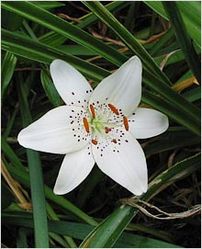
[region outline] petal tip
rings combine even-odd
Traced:
[[[56,59],[52,61],[50,65],[50,71],[51,71],[55,68],[59,66],[61,63],[66,63],[64,61],[59,59]]]
[[[133,61],[141,66],[142,66],[142,63],[139,57],[135,55],[136,56],[131,57],[129,60],[129,61]]]
[[[68,193],[69,192],[71,191],[65,191],[63,187],[62,189],[61,183],[59,187],[57,183],[57,181],[54,187],[53,192],[53,193],[57,195],[63,195]]]
[[[66,193],[63,191],[61,191],[56,188],[54,188],[53,191],[54,194],[57,195],[64,195]]]
[[[141,196],[143,194],[147,192],[148,188],[143,189],[138,191],[136,190],[132,192],[133,194],[137,196]]]
[[[22,129],[19,133],[17,137],[17,140],[20,145],[24,147],[25,147],[24,144],[25,146],[24,139],[24,129]]]

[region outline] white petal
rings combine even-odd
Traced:
[[[141,62],[137,56],[134,56],[125,63],[114,73],[109,76],[103,80],[101,82],[96,88],[90,98],[90,103],[95,103],[98,101],[102,103],[109,103],[113,105],[117,108],[122,110],[125,115],[131,115],[138,105],[140,101],[141,97],[141,92],[142,70],[142,66]]]
[[[147,176],[147,172],[146,159],[143,151],[139,143],[135,140],[131,134],[127,132],[125,133],[120,131],[120,137],[117,130],[117,136],[112,138],[116,137],[117,142],[116,144],[110,141],[103,140],[100,144],[96,145],[97,146],[92,145],[93,154],[96,162],[98,166],[101,170],[115,181],[127,189],[131,192],[136,195],[140,195],[147,191],[147,183],[148,181]]]
[[[18,140],[21,145],[28,148],[40,151],[60,154],[64,154],[81,149],[87,144],[90,138],[88,134],[84,130],[82,120],[82,116],[84,112],[82,108],[78,107],[73,108],[69,106],[62,106],[51,110],[44,115],[38,120],[33,123],[21,131],[18,136]]]
[[[72,66],[69,64],[61,60],[57,59],[51,63],[50,67],[50,71],[53,81],[58,92],[66,104],[69,105],[86,106],[90,96],[92,92],[92,89],[90,85],[83,75]]]
[[[159,111],[147,108],[138,108],[135,113],[135,115],[131,116],[129,120],[129,128],[131,132],[138,139],[150,138],[151,137],[156,136],[164,132],[168,129],[169,124],[167,116],[160,112]]]
[[[86,146],[86,147],[79,151],[71,153],[66,155],[61,166],[58,177],[57,178],[54,189],[54,193],[60,195],[65,194],[69,192],[78,186],[88,175],[92,169],[94,165],[94,161],[91,150],[91,145]]]

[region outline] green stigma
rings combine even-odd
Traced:
[[[96,131],[100,133],[104,130],[104,126],[102,120],[99,118],[92,118],[90,122],[91,126],[91,129],[92,127],[93,131]]]

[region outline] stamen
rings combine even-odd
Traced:
[[[93,105],[91,103],[90,106],[90,110],[92,114],[92,118],[94,119],[96,115],[95,109]]]
[[[110,142],[117,143],[117,140],[116,139],[112,139],[112,141]]]
[[[125,115],[123,118],[123,123],[126,130],[127,132],[129,130],[129,126],[128,119]]]
[[[88,134],[90,132],[89,125],[87,118],[84,117],[83,120],[83,124],[86,131]]]
[[[98,140],[92,139],[91,142],[95,145],[97,145],[98,142],[96,141]]]
[[[111,130],[111,128],[105,127],[105,133],[109,133]]]
[[[111,110],[111,111],[117,115],[119,115],[119,111],[118,110],[114,105],[110,104],[108,104],[108,106]]]

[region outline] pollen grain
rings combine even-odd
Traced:
[[[95,145],[97,145],[98,142],[96,141],[98,140],[92,139],[91,142]]]
[[[128,119],[125,115],[123,118],[123,123],[126,130],[127,132],[129,129],[129,124]]]
[[[93,120],[95,118],[96,114],[94,106],[91,104],[90,105],[90,109],[92,116]]]
[[[108,106],[112,112],[116,114],[117,115],[119,115],[119,112],[117,108],[113,105],[109,103]]]
[[[83,119],[83,124],[86,131],[88,134],[90,131],[89,124],[87,119],[85,116]]]

